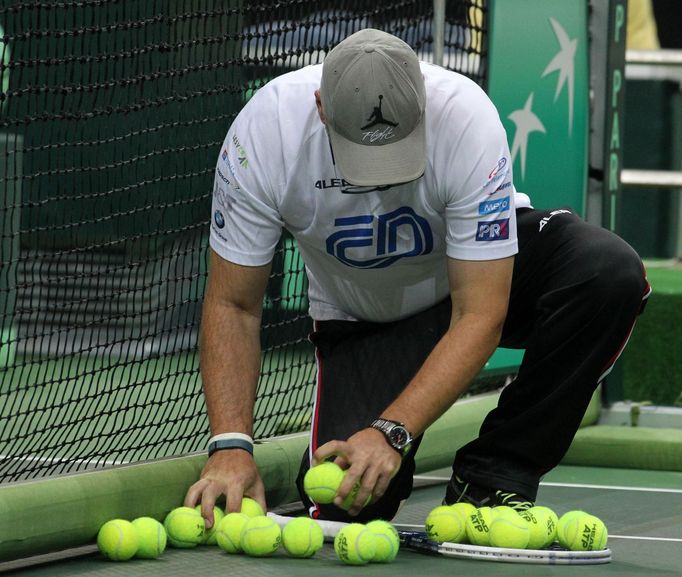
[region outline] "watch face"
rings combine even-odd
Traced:
[[[409,441],[409,435],[406,429],[399,426],[395,426],[389,433],[390,442],[394,447],[399,448],[403,448]]]

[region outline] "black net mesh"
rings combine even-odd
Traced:
[[[197,330],[206,275],[207,239],[214,166],[223,138],[234,116],[258,87],[282,72],[320,61],[329,49],[353,31],[372,25],[406,39],[424,60],[432,58],[432,1],[152,0],[4,1],[0,3],[0,481],[5,482],[203,450],[208,433],[196,355]],[[284,236],[276,256],[264,306],[262,375],[257,398],[255,436],[261,438],[306,428],[316,367],[309,342],[305,274],[293,240]],[[483,0],[447,1],[444,64],[484,84],[486,54]]]

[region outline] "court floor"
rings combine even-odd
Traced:
[[[168,550],[158,560],[137,560],[121,563],[106,562],[92,547],[83,548],[80,556],[65,558],[58,554],[44,558],[42,563],[19,569],[14,563],[0,566],[3,573],[26,577],[91,576],[96,577],[133,576],[202,576],[295,577],[348,575],[430,577],[474,576],[499,577],[595,577],[606,576],[629,577],[679,577],[682,573],[682,473],[561,466],[552,472],[543,480],[537,502],[553,508],[559,515],[571,509],[582,509],[601,517],[610,529],[609,545],[613,554],[613,562],[603,565],[579,566],[548,566],[446,558],[402,550],[393,563],[354,567],[345,565],[336,559],[332,544],[328,544],[311,559],[291,559],[281,550],[271,557],[260,559],[225,554],[218,547],[201,547],[190,550]],[[415,492],[396,518],[396,523],[417,527],[422,526],[427,513],[441,501],[449,471],[441,470],[417,478]]]

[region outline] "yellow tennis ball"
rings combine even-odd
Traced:
[[[350,509],[361,486],[360,480],[353,486],[350,492],[342,502],[341,507],[342,509],[346,510]],[[367,506],[371,500],[371,494],[366,499],[363,507]]]
[[[265,512],[258,502],[251,498],[247,497],[243,497],[242,499],[240,512],[245,514],[250,517],[264,516]]]
[[[608,534],[606,526],[598,517],[585,513],[569,516],[562,526],[560,541],[561,545],[566,548],[573,551],[584,551],[601,550],[605,548],[608,540]]]
[[[459,543],[466,537],[466,518],[456,509],[451,506],[445,505],[441,505],[431,510],[427,516],[425,522],[425,528],[427,535],[431,540],[439,542],[448,542]]]
[[[529,523],[530,531],[530,535],[529,542],[527,546],[528,549],[542,549],[547,547],[555,541],[557,532],[558,518],[555,512],[548,507],[540,506],[534,506],[520,513]]]
[[[461,543],[466,543],[469,541],[466,532],[466,521],[468,517],[476,512],[476,508],[473,504],[466,502],[458,502],[449,506],[462,516],[465,522],[465,534],[462,536]]]
[[[100,551],[109,559],[115,561],[124,561],[133,557],[138,549],[139,543],[139,539],[136,528],[131,522],[121,519],[113,519],[103,524],[99,530],[97,537],[97,544]]]
[[[167,536],[163,525],[155,519],[150,517],[139,517],[131,522],[137,531],[139,540],[139,545],[135,556],[139,558],[153,559],[158,557],[163,553],[166,548],[167,542]]]
[[[324,462],[309,469],[304,476],[304,492],[315,502],[321,504],[328,504],[332,503],[343,480],[345,473],[338,465],[332,462]]]
[[[293,557],[298,557],[305,558],[310,557],[322,548],[324,539],[323,531],[319,524],[313,519],[306,517],[298,517],[288,522],[282,530],[282,544],[287,553]]]
[[[346,564],[357,565],[361,565],[369,563],[374,557],[376,553],[376,538],[373,532],[364,525],[359,523],[352,523],[343,527],[337,534],[334,541],[334,547],[337,557]]]
[[[471,514],[472,514],[476,511],[476,507],[472,504],[468,502],[458,502],[450,505],[448,505],[464,517],[466,517]]]
[[[569,523],[569,519],[579,515],[586,514],[583,510],[572,510],[563,514],[559,519],[557,526],[557,533],[556,537],[560,544],[561,544],[564,538],[562,534],[565,526]]]
[[[517,511],[511,507],[507,506],[496,506],[491,509],[491,520],[498,518],[496,517],[509,516],[513,517],[519,514]]]
[[[202,540],[201,544],[208,545],[213,545],[217,544],[216,535],[217,526],[224,516],[224,512],[218,507],[214,507],[213,511],[214,517],[214,522],[211,528],[206,528],[203,540]],[[198,505],[194,508],[201,514],[201,505]]]
[[[395,527],[390,523],[384,520],[375,520],[366,524],[366,528],[374,534],[376,549],[375,554],[371,561],[374,562],[387,563],[393,561],[398,554],[400,543],[399,535]]]
[[[243,551],[249,556],[260,557],[268,556],[277,550],[281,541],[281,531],[279,526],[272,518],[265,516],[258,516],[249,518],[244,527],[241,536],[240,544]]]
[[[164,521],[164,525],[167,535],[169,544],[176,548],[193,548],[203,541],[205,530],[205,523],[203,517],[194,507],[183,507],[176,508],[169,512]]]
[[[241,543],[241,536],[244,528],[250,517],[242,513],[233,512],[226,515],[221,519],[216,529],[216,541],[219,547],[226,552],[232,554],[242,552]]]
[[[470,544],[487,546],[490,545],[489,527],[492,520],[492,511],[490,507],[480,507],[475,510],[475,512],[467,516],[466,523],[466,534]]]
[[[511,512],[496,513],[493,517],[489,528],[490,546],[497,547],[523,549],[527,547],[530,536],[530,529],[528,521],[514,510],[510,508]]]

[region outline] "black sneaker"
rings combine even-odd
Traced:
[[[534,502],[517,493],[490,489],[470,483],[453,474],[453,475],[446,489],[446,494],[442,504],[449,505],[459,502],[465,502],[473,504],[476,507],[483,507],[508,506],[520,512],[528,509],[534,506]]]

